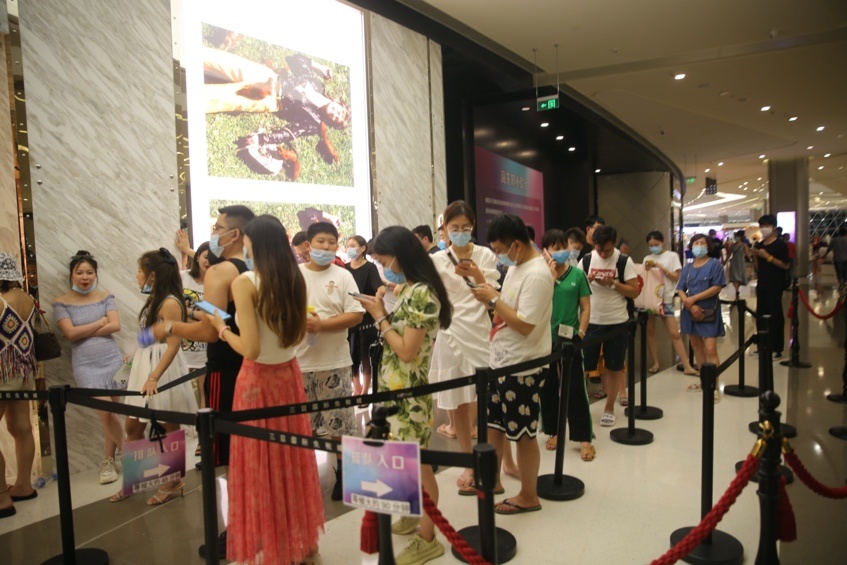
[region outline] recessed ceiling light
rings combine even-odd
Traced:
[[[826,153],[825,155],[824,153],[824,158],[828,158],[832,155],[830,153]]]
[[[745,181],[743,184],[745,185],[749,184],[749,181]]]
[[[791,116],[793,117],[789,117],[788,121],[791,122],[795,121],[799,118],[796,116]]]
[[[721,96],[727,96],[731,94],[731,92],[729,91],[723,91],[718,94]]]
[[[541,125],[542,128],[550,126],[548,122],[545,122],[541,123]]]
[[[824,168],[824,166],[822,165],[818,167],[818,170],[823,170]]]
[[[568,150],[569,152],[573,152],[577,149],[574,147],[569,147]]]
[[[765,106],[761,107],[761,109],[762,112],[766,112],[770,110],[772,108],[769,106]]]
[[[758,177],[757,180],[757,181],[761,181],[762,179],[762,177]]]
[[[524,106],[523,108],[522,106],[522,111],[529,111],[530,109],[530,107],[528,106]]]
[[[674,79],[677,80],[681,80],[685,78],[685,73],[677,73],[679,74],[675,74]]]
[[[812,145],[808,146],[807,145],[807,150],[811,150],[815,147]]]
[[[706,173],[710,172],[710,168],[706,168],[705,171]]]
[[[819,132],[824,131],[825,127],[824,126],[820,126],[816,128],[816,132],[817,131]]]
[[[601,169],[597,168],[599,169],[595,169],[595,173],[600,173],[601,171]]]
[[[560,141],[564,139],[564,136],[562,135],[560,135],[556,137],[556,140]]]
[[[720,167],[724,165],[724,162],[719,162],[718,165]]]
[[[759,159],[764,159],[765,157],[764,153],[763,155],[762,153],[760,156],[759,154]]]
[[[748,187],[744,187],[743,190],[746,191],[748,190]],[[755,189],[754,190],[755,192]]]

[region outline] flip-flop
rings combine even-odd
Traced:
[[[658,373],[660,369],[659,367],[650,367],[652,368],[648,368],[647,371],[652,374]]]
[[[516,504],[512,502],[507,498],[500,502],[495,505],[495,513],[503,515],[509,515],[526,513],[539,511],[543,508],[541,504],[531,507],[523,507]],[[509,507],[516,509],[512,511],[507,511],[501,510],[496,507],[500,505],[505,505]]]
[[[698,382],[694,382],[687,387],[687,392],[701,392],[702,388],[700,383]]]
[[[462,496],[473,496],[477,495],[477,491],[475,483],[471,482],[468,486],[464,487],[460,487],[458,490],[458,494]],[[505,493],[505,488],[501,486],[501,488],[493,491],[493,494],[500,495]]]
[[[449,424],[443,423],[437,429],[437,433],[446,437],[450,439],[456,439],[456,434],[451,434],[451,433],[447,431],[448,425]]]
[[[13,502],[18,502],[30,500],[34,499],[38,496],[38,492],[34,489],[30,494],[21,496],[10,495]]]
[[[620,396],[619,398],[619,402],[620,406],[625,407],[629,406],[628,397],[626,396]]]

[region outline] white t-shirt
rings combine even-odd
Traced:
[[[619,292],[601,284],[596,281],[591,281],[592,294],[590,298],[591,309],[589,323],[599,325],[609,325],[623,323],[629,319],[626,298]],[[609,259],[601,259],[595,250],[590,253],[588,276],[593,274],[598,278],[603,275],[611,276],[618,283],[617,262],[621,253],[616,248]],[[625,282],[637,278],[637,272],[631,257],[627,259],[624,274]],[[584,270],[584,261],[579,261],[579,268]]]
[[[203,301],[204,297],[204,284],[196,282],[187,269],[180,272],[183,289],[183,296],[188,313],[190,314],[196,303]],[[207,362],[207,343],[203,342],[197,342],[184,339],[182,342],[182,348],[187,364],[190,369],[204,367]]]
[[[507,325],[499,316],[495,315],[490,347],[490,367],[497,368],[550,355],[552,342],[550,321],[552,314],[552,304],[554,281],[544,259],[539,256],[517,266],[510,267],[503,282],[500,300],[516,310],[521,321],[535,325],[529,336],[524,336]],[[523,375],[537,373],[538,369],[516,374]]]
[[[676,253],[666,250],[659,254],[651,254],[645,257],[644,264],[649,260],[664,267],[666,271],[671,272],[680,271],[682,267],[679,257]],[[672,304],[674,298],[676,287],[676,283],[668,278],[663,272],[659,271],[665,282],[664,296],[663,300],[665,304]]]
[[[362,305],[348,293],[358,291],[358,287],[351,273],[343,268],[333,265],[322,271],[309,270],[306,263],[299,266],[306,283],[307,291],[307,304],[313,308],[315,313],[323,320],[346,313],[357,312],[364,312]],[[313,336],[314,345],[309,345],[309,335],[297,346],[297,358],[302,371],[318,371],[336,369],[353,365],[347,340],[348,329],[331,332],[321,332]]]

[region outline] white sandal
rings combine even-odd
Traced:
[[[600,425],[606,427],[610,427],[615,425],[616,419],[613,413],[603,413],[600,419]]]

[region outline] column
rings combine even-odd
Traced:
[[[795,243],[797,251],[795,255],[795,272],[798,277],[803,277],[809,275],[809,266],[808,255],[805,251],[809,244],[809,182],[808,159],[804,158],[796,159],[772,159],[768,161],[769,193],[769,209],[772,214],[792,211],[796,213],[796,230]]]

